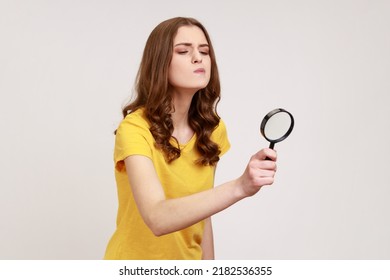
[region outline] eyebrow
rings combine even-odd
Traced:
[[[183,45],[186,46],[193,46],[193,45],[192,43],[188,43],[182,42],[184,43],[179,43],[173,46],[175,47]],[[201,44],[197,47],[208,47],[210,46],[206,43],[207,44]]]

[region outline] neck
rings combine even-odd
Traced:
[[[189,92],[180,92],[174,91],[172,94],[172,99],[174,107],[174,111],[171,115],[174,128],[173,136],[174,136],[178,139],[180,143],[184,143],[191,138],[193,134],[193,130],[189,127],[188,116],[190,107],[193,97],[195,93]]]
[[[196,92],[179,92],[175,90],[172,94],[172,100],[174,107],[174,111],[172,114],[172,119],[174,127],[179,127],[188,125],[188,115],[192,100],[193,97]]]

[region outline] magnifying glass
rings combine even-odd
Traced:
[[[269,148],[273,149],[275,144],[285,139],[289,136],[293,129],[294,125],[294,119],[291,113],[281,108],[277,108],[268,113],[263,119],[260,128],[261,133],[270,144]]]

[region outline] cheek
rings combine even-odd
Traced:
[[[211,70],[211,60],[209,56],[208,58],[203,61],[204,64],[206,69],[209,71]]]
[[[181,71],[180,67],[175,67],[173,64],[172,67],[169,68],[168,77],[168,81],[170,85],[175,86],[180,86],[187,80],[185,76],[183,75],[183,71]]]
[[[170,64],[168,71],[170,77],[172,78],[178,75],[184,71],[182,70],[184,70],[181,62],[177,60],[173,59]]]
[[[174,60],[172,60],[169,66],[168,71],[168,79],[170,80],[174,78],[176,76],[177,68],[176,64]]]
[[[209,58],[206,66],[205,64],[205,66],[207,70],[206,69],[207,73],[206,71],[207,75],[207,78],[210,79],[211,73],[211,61]]]

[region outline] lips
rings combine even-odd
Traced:
[[[194,73],[205,73],[205,69],[203,68],[199,68],[195,70]]]

